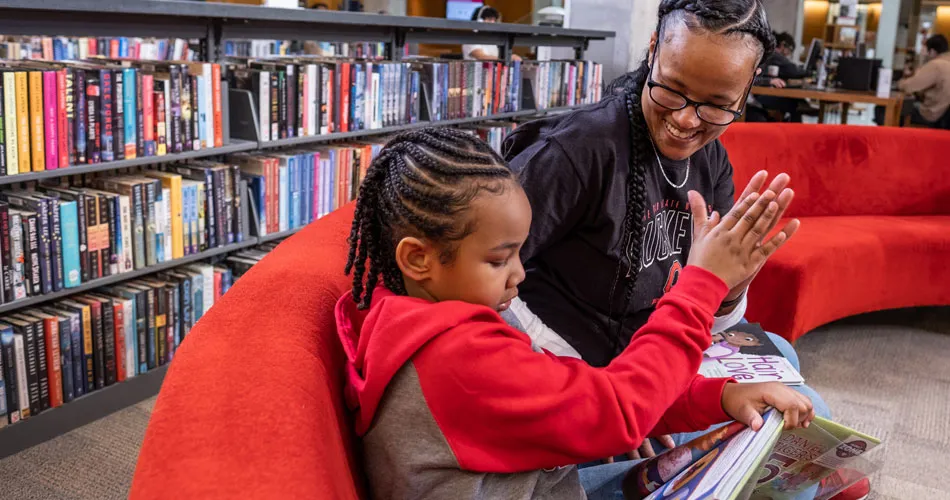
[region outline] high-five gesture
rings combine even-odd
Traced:
[[[716,211],[711,217],[707,216],[705,201],[699,193],[692,191],[688,193],[693,219],[693,241],[687,264],[705,268],[718,276],[732,289],[754,276],[767,259],[798,230],[799,224],[797,219],[788,222],[782,230],[766,241],[761,241],[775,225],[780,215],[780,206],[773,191],[769,190],[760,195],[755,191],[741,199],[721,221]]]

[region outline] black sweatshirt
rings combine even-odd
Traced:
[[[519,288],[521,298],[545,323],[570,343],[590,365],[604,366],[617,355],[608,336],[610,330],[616,333],[624,304],[625,286],[629,260],[620,256],[627,196],[625,187],[630,161],[630,127],[623,96],[610,96],[598,103],[570,113],[523,124],[505,140],[504,153],[514,171],[518,172],[533,209],[532,227],[521,254],[528,275]],[[634,331],[644,325],[657,300],[673,285],[686,262],[691,242],[692,220],[687,198],[688,190],[697,190],[712,208],[724,215],[733,205],[734,188],[731,165],[722,144],[716,139],[690,157],[689,176],[682,188],[675,188],[660,174],[654,154],[645,159],[647,208],[641,216],[645,228],[634,296],[624,312],[621,348],[627,344]],[[679,186],[687,172],[687,161],[662,160],[668,180]],[[618,271],[621,275],[613,294],[612,308],[607,302]],[[608,328],[608,313],[612,310],[614,320]]]

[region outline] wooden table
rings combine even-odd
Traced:
[[[873,92],[854,91],[838,89],[829,89],[821,90],[814,88],[781,88],[754,86],[751,91],[752,95],[783,97],[797,99],[808,99],[818,101],[819,105],[819,123],[824,123],[825,110],[828,103],[842,103],[843,108],[842,117],[842,124],[847,124],[848,113],[851,103],[867,103],[886,106],[884,126],[899,126],[901,110],[904,98],[902,93],[892,92],[890,96],[886,98],[879,97]]]

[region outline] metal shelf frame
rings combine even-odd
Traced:
[[[201,40],[203,60],[220,62],[222,41],[228,39],[302,39],[340,42],[367,41],[387,43],[390,60],[399,60],[405,43],[473,43],[496,44],[504,47],[503,58],[509,60],[513,46],[549,46],[572,47],[579,60],[590,42],[615,36],[614,32],[499,23],[480,23],[442,19],[297,9],[281,9],[222,3],[173,0],[3,0],[0,4],[0,32],[9,35],[170,37]],[[7,457],[158,394],[168,365],[92,393],[18,423],[0,429],[0,458]],[[377,129],[295,138],[262,143],[255,140],[231,139],[227,146],[156,157],[140,158],[0,177],[0,186],[224,154],[380,135],[430,126],[448,126],[524,117],[560,110],[527,110],[490,116],[410,124]],[[289,236],[297,232],[298,228],[217,248],[130,272],[92,280],[77,287],[0,305],[0,315],[203,259],[222,256],[235,251]]]

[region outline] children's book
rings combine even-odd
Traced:
[[[753,383],[773,381],[781,382],[787,385],[800,385],[804,383],[803,377],[781,353],[778,348],[758,324],[746,323],[737,325],[717,334],[713,334],[713,343],[705,352],[699,373],[710,378],[731,377],[741,383]]]
[[[819,498],[827,498],[847,488],[877,468],[878,464],[868,460],[866,453],[879,445],[879,440],[822,418],[816,418],[808,428],[783,431],[783,415],[772,408],[763,417],[763,424],[758,432],[737,423],[729,424],[636,465],[628,473],[624,480],[623,489],[626,500],[656,500],[665,499],[688,500],[710,499],[721,500],[788,500],[820,483]]]

